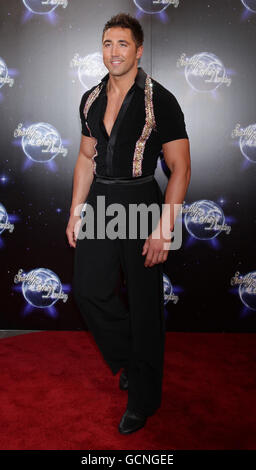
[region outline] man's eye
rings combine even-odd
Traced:
[[[111,46],[110,45],[110,43],[106,44],[105,43],[105,47]],[[127,45],[125,44],[121,44],[121,46],[127,47]]]

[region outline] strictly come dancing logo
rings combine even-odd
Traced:
[[[179,5],[179,0],[152,0],[152,4],[155,5],[159,4],[164,5],[173,5],[176,9]]]
[[[51,13],[59,6],[66,8],[68,4],[68,0],[23,0],[24,5],[30,13],[37,14],[49,14]]]
[[[256,311],[256,270],[243,275],[238,271],[236,271],[235,275],[231,278],[230,283],[233,286],[238,286],[238,292],[240,299],[245,307],[250,310]]]
[[[8,214],[4,205],[0,203],[0,236],[4,231],[8,230],[11,234],[13,232],[14,228],[14,224],[12,224],[10,223]]]
[[[64,303],[67,301],[68,295],[63,292],[61,281],[55,273],[49,269],[43,268],[37,268],[25,273],[21,268],[14,277],[14,283],[16,284],[21,283],[21,290],[24,297],[31,306],[39,308],[48,308],[53,306],[60,298]]]
[[[91,89],[95,85],[97,85],[102,78],[108,73],[108,69],[104,66],[103,60],[102,53],[98,52],[93,53],[89,54],[82,58],[77,52],[73,57],[70,62],[70,67],[75,71],[77,71],[77,75],[82,86],[87,90]]]
[[[163,274],[163,279],[164,297],[164,305],[165,305],[170,301],[172,301],[173,304],[176,304],[178,302],[179,298],[174,292],[174,289],[169,277],[164,273]]]
[[[191,237],[195,238],[199,240],[208,240],[213,239],[221,233],[225,232],[226,234],[230,234],[231,226],[227,224],[224,213],[221,207],[213,201],[207,200],[199,200],[189,205],[183,205],[182,211],[185,215],[184,220],[185,226]]]
[[[249,124],[246,128],[242,128],[238,122],[235,127],[232,131],[231,136],[233,138],[239,138],[237,142],[238,142],[239,147],[242,154],[247,160],[247,161],[252,163],[256,163],[256,124]]]
[[[41,163],[49,162],[59,155],[66,157],[68,150],[63,145],[61,137],[58,131],[50,123],[39,122],[31,125],[26,128],[20,122],[14,132],[14,137],[17,138],[21,137],[21,147],[28,158],[34,162]]]
[[[164,10],[171,6],[171,5],[176,8],[179,6],[180,1],[178,0],[133,0],[135,5],[140,12],[144,14],[159,14],[159,15],[163,14]]]
[[[0,56],[0,89],[5,85],[9,85],[9,87],[13,87],[14,81],[14,79],[9,76],[9,72],[6,64],[4,60]]]
[[[181,54],[176,64],[177,68],[184,67],[185,78],[189,86],[196,92],[213,92],[222,85],[230,86],[231,82],[231,79],[228,75],[225,67],[219,57],[212,53],[206,52],[202,52],[195,54],[191,57],[186,57],[185,53]]]

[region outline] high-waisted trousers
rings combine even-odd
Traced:
[[[95,231],[94,238],[81,237],[81,231],[77,238],[74,261],[73,294],[83,319],[110,369],[115,376],[122,367],[128,368],[128,399],[127,408],[132,411],[137,411],[149,416],[154,414],[161,404],[164,354],[165,333],[163,279],[163,264],[159,263],[146,267],[144,266],[146,255],[142,255],[143,246],[147,237],[155,227],[153,220],[148,209],[148,234],[140,239],[140,217],[138,216],[138,232],[136,238],[129,238],[129,220],[128,213],[130,204],[144,204],[148,207],[153,203],[157,204],[162,214],[163,195],[155,178],[138,184],[102,182],[99,178],[94,177],[86,202],[91,205],[94,211]],[[106,210],[113,203],[122,204],[125,208],[127,216],[126,224],[127,236],[114,239],[109,237],[97,238],[97,196],[104,196]],[[124,301],[117,286],[120,281],[120,268],[124,274],[128,303]],[[105,225],[116,217],[105,213]],[[81,225],[80,231],[85,229],[85,225]]]

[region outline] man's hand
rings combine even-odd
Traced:
[[[147,254],[146,259],[144,265],[146,267],[151,267],[155,264],[165,262],[168,256],[169,251],[171,242],[171,236],[167,239],[162,236],[159,236],[159,231],[155,230],[147,239],[144,244],[142,254],[143,255]],[[158,236],[158,238],[153,238],[152,235],[155,234],[154,237]]]
[[[74,172],[73,198],[70,210],[70,216],[66,231],[67,238],[70,246],[76,248],[76,241],[81,223],[80,213],[88,194],[94,177],[93,172],[93,157],[95,154],[95,143],[97,140],[93,137],[88,137],[82,134],[79,153]]]
[[[67,226],[66,233],[68,240],[70,246],[75,248],[76,246],[76,241],[81,223],[82,221],[80,217],[80,216],[71,215]]]

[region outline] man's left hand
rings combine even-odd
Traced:
[[[159,237],[159,233],[155,230],[150,235],[145,242],[143,246],[142,255],[147,254],[146,259],[144,265],[146,267],[151,267],[156,264],[165,262],[168,256],[169,251],[171,242],[171,237],[167,239],[162,236]],[[153,238],[153,234],[158,234],[158,238]]]

